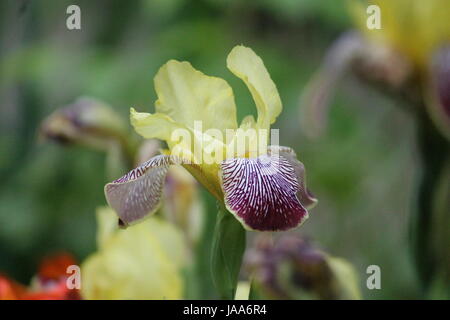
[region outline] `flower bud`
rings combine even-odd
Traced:
[[[277,299],[360,299],[360,294],[354,269],[349,263],[341,259],[332,257],[314,247],[309,241],[294,235],[286,235],[279,238],[274,246],[266,239],[260,239],[255,248],[250,250],[246,258],[246,265],[251,274],[255,285],[260,294],[266,297]]]
[[[127,134],[127,127],[120,117],[116,114],[114,110],[106,104],[96,99],[85,97],[81,97],[71,104],[55,111],[44,121],[40,129],[40,133],[43,138],[57,141],[61,143],[80,144],[87,145],[95,148],[102,149],[107,148],[108,142],[112,140],[121,142]]]

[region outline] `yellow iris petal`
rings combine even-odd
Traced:
[[[106,246],[111,238],[113,237],[118,228],[117,225],[117,216],[111,214],[111,208],[107,207],[99,207],[96,212],[97,224],[97,230],[96,239],[98,248],[102,248]]]
[[[176,122],[168,116],[164,114],[158,113],[153,114],[147,113],[136,112],[134,108],[130,108],[130,117],[131,123],[136,131],[145,138],[149,139],[154,138],[160,139],[165,141],[169,144],[169,148],[173,144],[179,141],[173,141],[173,132],[178,129],[187,129],[187,128]]]
[[[448,12],[450,12],[450,1],[446,0],[433,0],[421,1],[399,0],[393,1],[371,0],[366,2],[348,1],[349,8],[358,26],[367,36],[375,39],[395,48],[407,56],[418,66],[422,68],[425,67],[431,53],[444,43],[450,42],[450,19],[448,19]],[[373,4],[380,7],[381,17],[381,29],[377,29],[369,30],[366,25],[367,16],[366,9],[368,4]]]
[[[241,157],[248,157],[250,158],[257,157],[262,154],[267,154],[268,138],[269,138],[268,131],[264,130],[260,133],[257,123],[252,115],[247,115],[242,121],[239,127],[236,131],[233,137],[227,146],[227,159]]]
[[[255,129],[256,127],[256,122],[253,116],[251,115],[245,116],[241,123],[239,128],[244,129],[242,130]]]
[[[217,198],[221,199],[221,190],[217,176],[218,170],[218,163],[221,161],[210,161],[210,163],[205,163],[211,156],[210,154],[216,150],[222,150],[222,154],[225,154],[225,147],[222,142],[211,137],[206,134],[194,131],[181,124],[176,122],[167,115],[159,113],[153,114],[136,112],[132,107],[131,112],[131,122],[137,132],[145,138],[157,138],[166,141],[170,150],[165,150],[163,154],[177,156],[191,163],[182,165]]]
[[[156,90],[158,98],[155,104],[156,111],[167,115],[177,122],[190,128],[194,128],[194,121],[202,120],[202,130],[215,128],[224,132],[225,129],[234,129],[237,127],[236,116],[236,109],[233,92],[231,88],[225,80],[215,77],[207,76],[201,72],[193,68],[189,62],[182,62],[171,60],[161,67],[154,80]]]
[[[131,124],[132,124],[137,133],[148,139],[155,138],[166,141],[173,154],[183,158],[194,162],[194,141],[195,137],[192,131],[188,128],[179,123],[176,122],[167,115],[160,113],[153,114],[136,112],[132,107],[130,114]]]
[[[117,226],[117,218],[111,208],[104,208],[97,212],[99,227],[99,250],[88,258],[82,265],[82,296],[86,299],[182,299],[183,283],[180,269],[184,261],[184,244],[182,234],[171,225],[154,217],[148,219],[137,225],[125,230],[112,230],[112,222]]]
[[[277,88],[265,67],[263,62],[260,57],[256,55],[252,49],[242,46],[237,46],[229,53],[227,60],[227,66],[231,72],[244,81],[251,93],[256,105],[258,113],[257,126],[260,128],[269,129],[270,124],[274,123],[276,119],[282,110],[282,103]]]

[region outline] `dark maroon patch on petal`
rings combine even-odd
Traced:
[[[221,164],[222,174],[222,186],[225,197],[225,203],[228,209],[237,216],[240,221],[248,228],[260,231],[280,231],[294,228],[301,224],[308,216],[308,213],[296,197],[299,187],[294,169],[284,157],[273,155],[271,156],[261,156],[257,158],[239,158],[226,160]]]

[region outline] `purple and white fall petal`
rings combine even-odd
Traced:
[[[248,229],[262,231],[282,231],[297,227],[308,217],[308,213],[297,197],[300,187],[294,167],[283,156],[275,155],[264,155],[257,158],[238,158],[226,160],[221,164],[221,174],[225,205],[243,224]]]

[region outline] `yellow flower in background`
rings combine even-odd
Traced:
[[[140,113],[131,108],[131,123],[139,134],[148,139],[156,138],[166,142],[169,149],[162,155],[154,157],[120,178],[104,186],[106,199],[119,216],[119,223],[124,226],[134,224],[159,209],[165,174],[171,164],[181,164],[214,196],[225,206],[246,229],[262,231],[276,231],[292,229],[300,225],[308,216],[308,209],[314,206],[317,201],[306,188],[304,165],[297,160],[294,150],[287,147],[268,146],[270,125],[274,123],[282,109],[281,100],[276,87],[262,61],[251,49],[243,46],[235,46],[227,57],[227,68],[246,84],[256,105],[258,117],[246,116],[238,127],[233,91],[224,79],[208,76],[193,68],[190,63],[171,60],[161,67],[154,79],[158,99],[155,104],[156,114]]]
[[[399,53],[404,57],[404,61],[398,61],[389,65],[389,69],[395,69],[406,62],[412,66],[409,78],[405,78],[404,84],[415,81],[419,85],[409,89],[409,95],[413,97],[417,95],[416,91],[421,90],[425,105],[430,117],[443,135],[450,139],[450,21],[449,17],[450,11],[450,0],[431,0],[421,1],[399,0],[386,1],[380,0],[372,0],[367,2],[350,1],[350,9],[354,16],[359,28],[369,40]],[[379,6],[381,14],[381,29],[369,30],[366,26],[367,15],[365,11],[368,4],[374,4]],[[391,73],[388,69],[386,74]]]
[[[107,207],[97,209],[98,228],[97,233],[98,251],[87,258],[82,265],[82,298],[88,299],[183,299],[183,281],[181,270],[185,261],[185,248],[182,234],[172,225],[156,217],[147,220],[134,228],[123,230],[117,228],[116,216],[113,210]]]
[[[331,96],[345,74],[355,74],[364,81],[374,85],[399,98],[407,109],[416,112],[419,117],[429,117],[444,137],[450,138],[450,21],[448,17],[450,10],[450,1],[442,0],[413,1],[408,0],[348,1],[348,8],[359,32],[352,31],[344,34],[331,46],[320,68],[304,90],[301,99],[302,112],[301,120],[305,133],[312,137],[320,135],[325,129]],[[371,4],[380,7],[380,29],[368,28],[367,23],[370,14],[366,11]]]
[[[368,37],[392,47],[402,53],[413,61],[419,68],[425,68],[429,61],[432,53],[445,43],[449,43],[450,39],[450,21],[449,17],[450,9],[450,1],[446,0],[427,0],[423,1],[399,0],[372,0],[363,2],[353,1],[349,2],[351,11],[359,27],[365,34]],[[369,30],[366,25],[367,14],[366,11],[367,6],[373,4],[379,6],[381,14],[381,29],[375,29]]]

